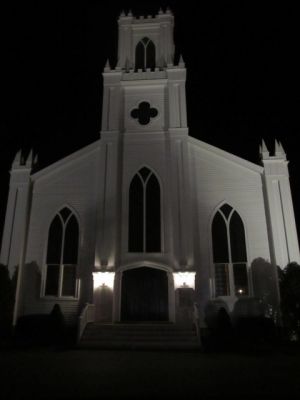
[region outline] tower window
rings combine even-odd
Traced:
[[[77,285],[76,271],[78,262],[79,228],[77,220],[75,216],[70,209],[64,208],[55,216],[50,226],[48,236],[48,243],[46,261],[46,276],[44,293],[46,296],[65,297],[76,297]]]
[[[141,69],[145,71],[147,67],[152,70],[154,69],[156,64],[155,60],[156,56],[155,47],[153,41],[146,37],[145,37],[137,44],[136,48],[135,57],[135,68],[136,70]]]
[[[143,167],[133,178],[130,185],[129,194],[129,223],[128,248],[129,252],[161,252],[161,202],[160,185],[157,178],[152,171],[145,167]]]
[[[150,122],[151,118],[155,118],[158,114],[158,112],[156,108],[152,108],[148,102],[141,102],[138,108],[134,109],[131,113],[131,117],[138,120],[138,122],[142,125],[146,125]]]
[[[225,203],[217,212],[213,220],[212,227],[213,258],[215,269],[215,296],[228,296],[234,294],[238,296],[248,294],[247,258],[244,226],[241,218],[237,212],[229,205]]]

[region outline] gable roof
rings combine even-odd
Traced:
[[[257,173],[262,174],[263,174],[264,169],[263,167],[232,154],[226,151],[204,142],[198,139],[188,136],[188,141],[200,149],[213,154],[224,159],[240,166]]]
[[[31,176],[32,181],[34,182],[45,177],[50,175],[56,172],[61,169],[63,169],[80,160],[85,158],[95,151],[97,151],[100,147],[100,143],[101,139],[96,141],[61,159],[33,174]]]

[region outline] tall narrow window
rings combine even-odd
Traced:
[[[212,227],[213,259],[215,267],[215,296],[242,295],[248,295],[247,261],[245,232],[243,223],[238,213],[228,204],[224,204],[217,212],[213,220]]]
[[[78,262],[79,230],[77,219],[69,208],[64,208],[54,218],[50,226],[48,236],[48,243],[46,261],[46,277],[44,294],[47,296],[64,297],[76,297],[76,285],[77,281],[76,276],[76,269]]]
[[[129,192],[129,225],[128,246],[129,252],[161,252],[161,210],[160,185],[155,175],[147,168],[143,167],[134,177],[131,182]]]
[[[135,69],[137,70],[139,69],[146,70],[146,68],[149,68],[153,70],[155,67],[155,59],[156,55],[155,50],[155,46],[153,42],[149,38],[145,37],[137,44],[136,48],[135,57]]]

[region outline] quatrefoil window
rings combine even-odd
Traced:
[[[158,114],[158,110],[156,108],[152,108],[148,102],[141,102],[138,107],[131,112],[131,117],[138,120],[138,122],[142,125],[146,125],[150,122],[151,118],[155,118]]]

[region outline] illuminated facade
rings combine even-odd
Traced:
[[[94,304],[96,321],[168,321],[178,323],[191,323],[195,301],[203,312],[207,304],[217,297],[230,314],[238,298],[257,296],[276,308],[278,304],[278,285],[275,265],[282,267],[292,261],[300,262],[299,251],[289,181],[286,156],[280,143],[276,143],[274,155],[270,155],[264,143],[261,148],[262,166],[256,165],[189,136],[187,123],[185,90],[186,70],[182,57],[174,62],[173,24],[175,19],[169,10],[152,18],[139,18],[123,14],[119,18],[119,38],[118,65],[112,69],[108,62],[103,73],[104,84],[101,137],[98,141],[38,172],[32,172],[34,161],[31,154],[25,162],[19,152],[12,165],[10,188],[0,261],[12,272],[19,266],[15,316],[37,313],[49,313],[58,302],[68,322],[76,321],[85,303]]]

